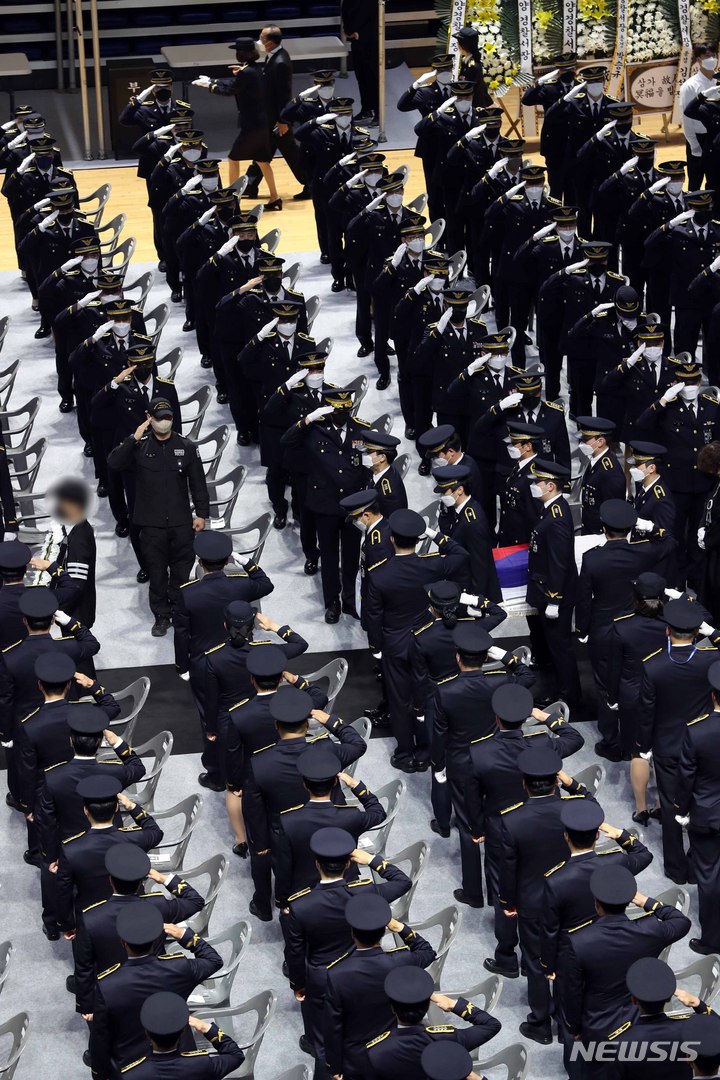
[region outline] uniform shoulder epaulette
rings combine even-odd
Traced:
[[[24,723],[35,715],[39,712],[39,707],[38,707],[25,717],[23,718],[21,722]]]
[[[618,1037],[622,1034],[632,1026],[632,1021],[627,1021],[617,1029],[611,1033],[607,1037],[607,1041],[613,1040]]]
[[[635,613],[630,613],[625,615],[617,617],[614,618],[613,621],[616,622],[625,620],[629,618],[632,618]]]
[[[183,953],[178,952],[176,953],[159,954],[157,959],[164,960],[172,960],[185,957]]]
[[[159,897],[164,898],[164,894],[158,891],[154,891],[147,893],[137,894],[141,899],[146,898],[152,898]]]
[[[697,651],[718,651],[715,645],[708,645],[706,646],[697,646]]]
[[[534,737],[540,735],[546,734],[546,732],[541,729],[536,730],[532,730],[527,732],[523,732],[523,738]]]
[[[82,913],[84,914],[93,909],[103,905],[108,901],[104,899],[92,904],[82,909]]]
[[[525,804],[522,802],[518,802],[505,808],[500,811],[501,815],[508,813]]]
[[[704,714],[700,716],[687,722],[687,727],[692,726],[705,719],[710,715],[708,714]]]
[[[605,470],[611,470],[615,467],[616,463],[609,455],[604,455],[602,459],[602,465]]]
[[[135,1061],[120,1069],[121,1074],[124,1074],[141,1064],[147,1060],[146,1055]]]
[[[643,663],[654,657],[662,652],[662,649],[658,649],[653,652],[643,659]]]
[[[477,520],[477,516],[474,510],[470,507],[466,506],[463,510],[464,515],[467,521],[469,522]]]
[[[285,291],[288,295],[298,297],[304,301],[304,294],[298,291],[289,289],[285,289]],[[304,337],[304,335],[300,331],[298,336]]]
[[[370,429],[371,427],[371,423],[357,416],[352,417],[352,422],[359,426],[364,427]]]
[[[383,950],[388,954],[392,954],[399,951],[409,951],[409,947],[406,945],[400,945],[402,946],[397,946],[391,949]]]
[[[209,1051],[205,1050],[196,1050],[192,1051],[185,1051],[180,1053],[180,1056],[186,1058],[192,1058],[200,1056],[209,1056]]]
[[[426,559],[433,557],[439,557],[440,552],[428,552],[427,553],[423,553],[418,557]]]
[[[298,804],[298,805],[291,807],[281,811],[281,814],[284,814],[295,811],[302,808],[306,804]]]
[[[573,933],[586,927],[592,924],[594,920],[589,920],[581,924],[568,930],[568,933]]]
[[[471,746],[481,742],[486,740],[494,736],[495,732],[491,732],[486,735],[473,740],[471,740]]]
[[[368,568],[368,572],[373,569],[377,568],[377,567],[382,565],[388,561],[388,559],[386,558],[382,558],[384,559],[380,560],[369,567]]]
[[[566,860],[564,860],[559,863],[544,873],[544,876],[547,878],[553,874],[562,867],[566,864]]]
[[[675,1020],[686,1020],[694,1014],[690,1012],[686,1013],[680,1013],[666,1014],[668,1017],[668,1019]],[[704,1013],[700,1015],[705,1015]]]
[[[480,313],[473,316],[468,319],[468,323],[469,322],[482,327],[486,327],[486,322],[482,319],[482,315]]]
[[[269,745],[256,749],[258,750],[253,751],[253,754],[258,754],[276,745],[275,743],[271,744],[267,744]]]
[[[372,879],[368,878],[361,878],[347,883],[347,887],[356,887],[369,885],[373,884]],[[354,807],[348,806],[345,808],[354,809]]]
[[[314,344],[315,343],[314,339],[310,336],[302,332],[298,331],[296,335],[297,337],[306,341],[310,341]]]
[[[607,311],[602,311],[593,316],[595,319],[605,318],[609,315]]]
[[[349,952],[346,952],[326,966],[328,970],[349,956]]]
[[[583,267],[584,268],[579,268],[571,271],[571,276],[577,276],[575,275],[581,276],[587,274],[587,270]]]
[[[450,1025],[434,1025],[424,1027],[427,1033],[434,1034],[454,1033],[457,1029]]]
[[[546,201],[551,204],[557,205],[561,205],[560,200],[548,195],[547,197],[546,195]]]
[[[232,706],[228,710],[228,712],[233,711],[238,708],[248,703],[252,699],[248,698],[243,699]]]
[[[209,655],[225,647],[226,642],[225,644],[224,642],[211,648],[205,651],[205,656]]]
[[[138,831],[142,831],[141,826],[137,825],[133,825],[131,826],[123,826],[118,829],[118,831],[125,832]]]
[[[181,584],[180,587],[182,589],[197,583],[203,579],[192,579],[188,581]]]
[[[3,654],[8,652],[12,649],[14,648],[22,642],[19,639],[18,641],[2,649]]]
[[[245,571],[238,571],[236,572],[226,572],[224,576],[231,579],[238,578],[244,578],[249,577]]]
[[[509,201],[521,201],[525,198],[523,193],[520,193],[510,196]]]
[[[67,844],[72,841],[80,837],[85,835],[85,832],[80,832],[64,839],[62,844]]]
[[[701,396],[705,399],[712,402],[714,404],[718,404],[718,399],[714,395],[703,393]]]
[[[620,281],[624,283],[625,279],[622,275],[620,275],[611,271],[607,271],[607,276],[616,280]]]
[[[102,979],[116,971],[122,966],[118,962],[101,973],[97,975],[98,980]]]
[[[562,506],[558,503],[553,503],[551,507],[551,516],[554,518],[563,518],[563,511]]]
[[[665,497],[665,493],[664,489],[661,484],[657,484],[653,486],[653,492],[657,497],[661,498]]]
[[[457,678],[458,674],[456,673],[446,677],[438,681],[437,685],[443,685]]]
[[[174,380],[168,379],[158,376],[155,377],[157,382],[160,382],[166,385],[174,386]]]
[[[541,242],[546,243],[559,242],[559,238],[556,234],[552,236],[547,236],[542,238]]]
[[[640,538],[628,541],[631,546],[635,546],[646,543],[650,543],[650,540],[646,537],[644,538]]]
[[[288,902],[293,901],[303,896],[308,894],[312,891],[311,888],[306,888],[293,894],[288,897]]]
[[[47,773],[53,770],[62,765],[67,764],[67,762],[63,761],[54,764],[50,766],[44,768],[44,772]]]
[[[329,739],[330,735],[326,732],[324,732],[314,737],[307,739],[308,743],[313,744],[318,741],[325,739]]]
[[[366,1048],[370,1049],[384,1040],[392,1033],[389,1029],[366,1044]]]

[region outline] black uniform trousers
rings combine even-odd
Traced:
[[[485,826],[485,871],[488,899],[494,906],[494,930],[496,941],[494,956],[497,963],[508,969],[517,969],[518,965],[515,951],[518,944],[518,934],[517,919],[505,916],[503,906],[498,902],[500,865],[502,859],[501,818],[487,818]]]
[[[581,691],[577,665],[573,648],[572,619],[573,605],[565,607],[560,605],[558,619],[548,619],[543,608],[538,614],[528,616],[528,623],[531,647],[536,659],[543,667],[549,662],[553,669],[557,683],[556,692],[558,697],[568,703],[577,703],[581,697]]]
[[[311,191],[319,250],[321,255],[329,255],[328,223],[328,209],[321,176],[311,181]]]
[[[696,191],[702,188],[705,176],[705,157],[703,153],[701,156],[693,156],[691,152],[690,144],[685,140],[686,152],[688,190]],[[704,134],[698,134],[697,137],[700,144],[704,143]]]
[[[688,880],[690,865],[685,851],[682,826],[675,820],[677,809],[675,805],[675,793],[678,761],[674,758],[658,756],[654,754],[653,761],[661,812],[662,839],[664,870],[665,874],[676,882],[684,882]]]
[[[151,610],[156,618],[170,618],[181,586],[189,579],[194,562],[193,540],[194,532],[191,523],[182,525],[161,527],[141,526],[140,541],[143,564],[149,575],[149,602]]]
[[[424,376],[413,376],[411,381],[413,405],[413,427],[418,437],[432,426],[433,409],[432,400],[432,379]],[[418,451],[423,458],[425,453],[419,446]]]
[[[512,347],[512,362],[515,367],[524,369],[526,364],[526,346],[525,335],[529,323],[532,306],[532,297],[527,284],[519,284],[510,286],[510,324],[516,329],[516,337]]]
[[[546,393],[546,400],[554,401],[560,394],[560,384],[563,361],[563,352],[560,346],[561,327],[538,322],[537,342],[539,351],[539,358],[545,367]]]
[[[58,931],[57,913],[56,886],[57,875],[49,870],[50,863],[48,859],[43,858],[41,864],[40,875],[42,913],[42,923],[51,931]]]
[[[292,478],[293,496],[293,504],[297,501],[299,507],[300,539],[302,549],[307,561],[316,563],[320,560],[315,517],[314,512],[308,509],[306,504],[307,476],[303,474],[293,474]]]
[[[720,946],[720,831],[712,830],[695,829],[691,826],[688,830],[693,871],[697,880],[698,892],[699,917],[702,942],[714,949]]]
[[[597,364],[595,360],[577,357],[572,359],[568,358],[568,379],[570,394],[570,412],[573,416],[593,414],[592,405]]]
[[[709,492],[680,492],[672,491],[675,507],[674,535],[678,542],[678,568],[679,580],[685,580],[696,590],[702,587],[703,575],[703,557],[697,543],[697,532],[702,523],[705,506]]]
[[[214,741],[208,740],[205,718],[205,677],[206,667],[204,655],[196,659],[189,659],[189,679],[190,687],[200,720],[203,739],[203,750],[201,756],[201,763],[210,780],[214,783],[224,783],[220,765],[220,751],[222,744],[219,738]]]
[[[361,345],[371,345],[373,338],[372,301],[370,289],[363,283],[356,280],[356,319],[355,328],[356,336]],[[383,371],[378,368],[379,374],[383,375]]]
[[[610,675],[611,655],[612,627],[602,626],[590,632],[588,644],[593,676],[596,689],[597,721],[602,741],[611,750],[621,752],[618,719],[618,712],[608,709],[607,687]]]
[[[450,787],[447,781],[439,782],[435,776],[435,771],[431,769],[431,804],[434,818],[441,828],[449,829],[452,815],[452,801]],[[433,712],[431,709],[426,717],[426,724],[429,719],[430,725],[427,729],[427,737],[429,745],[432,746],[434,741],[434,733],[431,729]]]
[[[552,1008],[552,1000],[550,986],[540,962],[540,951],[542,932],[542,919],[540,915],[523,915],[521,910],[517,917],[519,941],[527,979],[527,990],[528,1004],[530,1011],[527,1018],[528,1023],[544,1032],[549,1032]]]
[[[129,519],[129,538],[134,552],[140,568],[145,569],[144,565],[140,540],[141,528],[133,523],[133,515],[136,485],[135,473],[129,470],[125,470],[120,473],[122,480]]]
[[[362,34],[360,41],[351,41],[351,54],[355,73],[359,89],[362,112],[377,114],[378,108],[379,84],[378,86],[379,75],[378,40],[377,33]]]
[[[358,573],[361,542],[361,535],[354,525],[346,523],[344,518],[336,515],[317,513],[314,518],[320,555],[323,596],[325,608],[342,596],[343,603],[355,606],[356,581]]]
[[[465,893],[477,900],[483,901],[481,847],[473,841],[467,811],[465,795],[465,787],[470,769],[468,750],[448,751],[447,760],[447,780],[459,835],[462,879],[462,888]]]

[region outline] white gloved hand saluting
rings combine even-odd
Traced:
[[[391,265],[393,268],[397,268],[401,262],[406,250],[406,244],[401,243],[394,252],[391,258]]]
[[[79,265],[82,261],[82,257],[78,256],[71,259],[65,262],[61,265],[60,270],[64,273],[66,273],[75,267]]]
[[[647,519],[639,518],[635,522],[635,529],[640,532],[651,532],[654,527],[653,522]]]
[[[101,290],[95,290],[84,295],[77,303],[78,308],[84,308],[88,306],[101,295]]]
[[[671,227],[675,226],[684,222],[690,220],[694,217],[694,210],[686,210],[671,218],[668,224]]]
[[[239,238],[236,234],[223,244],[217,251],[217,255],[222,256],[229,254],[234,249],[238,242]]]
[[[553,69],[553,70],[540,76],[537,81],[537,85],[543,85],[557,78],[560,74],[559,69]]]
[[[15,126],[16,122],[15,120],[11,120],[0,125],[0,129],[5,131],[9,130]]]
[[[111,320],[104,323],[96,329],[92,336],[92,341],[96,343],[109,331],[113,328],[114,322]]]
[[[451,96],[444,101],[438,108],[436,111],[436,115],[444,114],[446,112],[453,106],[456,101],[456,96]]]
[[[158,136],[168,134],[174,130],[175,124],[169,124],[158,128],[154,129],[153,135]]]
[[[646,349],[646,343],[642,342],[640,346],[631,353],[624,361],[628,367],[632,367],[642,359]]]
[[[546,618],[553,620],[559,618],[559,605],[552,603],[554,604],[548,604],[545,610],[545,614]]]
[[[18,174],[22,175],[26,173],[29,169],[36,156],[34,151],[24,158],[16,170]]]
[[[423,538],[427,538],[434,541],[438,539],[441,534],[439,529],[429,527],[425,529],[423,534]]]
[[[307,374],[306,370],[300,370],[291,375],[285,383],[286,389],[290,390],[294,387],[304,382]]]
[[[474,139],[479,137],[486,129],[487,124],[481,124],[476,126],[475,126],[468,131],[465,136],[466,139]]]
[[[413,287],[413,291],[419,296],[428,286],[433,279],[433,275],[428,275],[417,282]]]
[[[309,413],[305,418],[306,425],[323,419],[334,411],[333,406],[322,406]]]
[[[697,533],[697,539],[698,545],[701,550],[705,550],[705,540],[706,528],[701,526]]]
[[[198,220],[199,224],[205,225],[215,214],[217,208],[214,206],[212,206],[202,214]]]
[[[152,94],[153,90],[153,86],[152,85],[139,92],[136,96],[136,101],[143,102]]]
[[[532,236],[533,241],[538,241],[553,232],[556,228],[556,223],[552,222],[538,230]]]
[[[418,79],[413,82],[412,87],[415,91],[426,85],[434,81],[436,77],[435,71],[424,72]]]
[[[480,600],[480,596],[463,592],[462,592],[459,599],[461,604],[467,606],[478,607]]]
[[[37,211],[44,209],[50,205],[50,197],[45,197],[37,202],[33,205],[33,209]]]
[[[381,205],[385,198],[385,194],[381,193],[374,198],[369,202],[365,208],[366,212],[370,212],[374,210]]]
[[[318,94],[319,89],[319,85],[312,85],[304,90],[298,95],[301,100],[306,100]]]
[[[41,220],[38,225],[38,229],[42,232],[46,231],[59,216],[59,210],[55,210]]]
[[[524,190],[525,186],[525,181],[521,181],[521,182],[515,185],[510,188],[505,192],[503,197],[506,201],[516,194],[517,194]]]
[[[9,149],[16,149],[21,146],[26,142],[28,137],[26,132],[22,132],[14,138],[7,144]]]
[[[56,623],[60,626],[65,626],[69,625],[71,621],[71,617],[61,610],[58,609],[54,614],[54,619]]]
[[[655,182],[648,188],[648,192],[654,194],[662,190],[670,181],[670,177],[664,177],[659,180]]]
[[[469,376],[473,375],[478,371],[484,368],[491,356],[491,354],[482,354],[481,356],[471,362],[466,371]]]
[[[715,633],[715,629],[712,625],[705,621],[699,626],[699,632],[702,637],[709,638]]]
[[[682,591],[672,588],[666,587],[664,591],[666,596],[670,599],[679,599],[683,595]]]
[[[505,651],[503,648],[496,646],[491,646],[488,650],[488,659],[494,661],[498,661],[503,659],[505,655]]]
[[[677,383],[670,386],[664,393],[660,400],[660,404],[666,404],[670,402],[675,401],[684,387],[684,383]]]
[[[173,159],[182,148],[182,145],[179,143],[175,143],[165,152],[163,156],[164,160],[169,161],[173,160]]]
[[[200,75],[197,79],[193,80],[192,84],[206,89],[210,87],[212,83],[212,81],[210,77],[206,75]]]
[[[498,404],[500,409],[504,411],[513,407],[521,401],[523,396],[520,392],[513,392],[500,400]]]
[[[584,259],[574,263],[570,264],[564,267],[564,273],[567,275],[576,270],[584,268],[588,264],[589,260],[588,259]]]
[[[202,175],[195,175],[188,180],[181,188],[182,193],[189,193],[202,184]]]
[[[635,166],[638,162],[639,159],[636,155],[624,162],[620,169],[620,174],[625,175],[631,171]]]
[[[439,333],[443,334],[451,318],[452,314],[451,308],[448,308],[441,316],[437,323],[436,329]]]
[[[720,269],[720,254],[711,262],[708,268],[710,271],[714,272]]]
[[[347,166],[355,162],[357,156],[355,152],[347,154],[340,159],[339,164],[343,166]]]
[[[596,137],[598,141],[601,141],[609,135],[612,130],[616,127],[617,121],[615,120],[611,120],[601,127],[596,133]]]
[[[337,119],[338,116],[339,115],[333,112],[329,112],[321,115],[314,119],[316,124],[323,124]]]
[[[346,189],[351,189],[359,185],[364,179],[368,171],[367,169],[363,169],[348,179],[345,183]]]
[[[585,83],[579,83],[574,86],[564,95],[563,100],[568,102],[573,100],[585,91]]]
[[[273,332],[279,321],[278,316],[266,324],[258,331],[257,336],[258,341],[263,341]]]
[[[614,302],[604,302],[593,307],[591,314],[594,316],[596,316],[603,312],[614,308]]]
[[[510,160],[505,157],[495,162],[487,172],[487,176],[492,179],[496,178]]]

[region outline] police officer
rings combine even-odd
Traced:
[[[638,197],[628,210],[623,248],[623,265],[626,265],[626,250],[631,257],[627,265],[631,284],[641,297],[646,286],[648,309],[658,313],[662,322],[668,326],[670,318],[669,286],[672,267],[658,263],[650,271],[645,250],[645,240],[658,227],[686,209],[683,188],[685,165],[684,161],[672,160],[657,164],[655,170],[660,178]]]
[[[640,314],[640,301],[637,292],[629,286],[618,287],[612,302],[597,304],[571,327],[568,336],[568,346],[575,355],[575,377],[580,399],[590,402],[594,391],[597,401],[597,413],[612,419],[620,430],[625,416],[626,400],[623,387],[613,389],[606,381],[606,375],[627,357],[633,357],[633,364],[637,361],[636,351],[638,346],[636,333]],[[589,385],[591,376],[594,381]]]
[[[531,534],[528,561],[528,584],[526,600],[538,613],[528,616],[530,640],[536,662],[553,670],[557,684],[557,696],[572,706],[580,702],[581,692],[576,660],[573,652],[571,626],[577,580],[577,573],[574,552],[574,529],[568,505],[562,494],[563,487],[569,477],[569,470],[556,463],[536,459],[530,466],[533,477],[530,494],[542,502],[541,512]]]
[[[565,197],[566,186],[564,145],[566,137],[565,121],[558,118],[558,112],[550,113],[550,107],[563,98],[578,82],[575,70],[577,63],[577,56],[570,51],[553,58],[550,62],[551,70],[540,75],[534,85],[525,89],[522,95],[522,105],[527,106],[542,106],[544,113],[540,142],[540,152],[545,161],[547,172],[550,194],[562,202],[569,202]]]
[[[36,339],[50,336],[54,321],[63,309],[97,289],[96,283],[101,251],[99,239],[94,235],[79,238],[75,243],[72,257],[51,274],[40,284],[38,292],[38,301],[41,318],[41,325],[35,333]]]
[[[604,375],[597,380],[598,409],[604,412],[606,396],[610,396],[615,403],[622,399],[622,414],[624,418],[622,430],[622,441],[643,437],[643,427],[638,423],[639,418],[672,383],[672,374],[666,352],[666,338],[665,329],[661,324],[646,318],[644,322],[640,320],[632,331],[635,347],[628,356],[624,347],[618,364],[613,368],[606,367]]]
[[[619,500],[625,498],[626,482],[624,471],[613,450],[611,440],[616,430],[616,424],[611,420],[597,416],[578,416],[576,421],[580,438],[578,448],[587,461],[581,484],[582,521],[581,526],[583,534],[601,533],[602,526],[600,508],[607,499]]]
[[[639,516],[634,529],[652,537],[674,536],[675,503],[672,494],[662,483],[662,467],[668,450],[660,444],[635,439],[627,444],[632,454],[630,461],[630,478],[635,484],[633,504]]]
[[[509,442],[507,449],[512,465],[505,487],[500,496],[500,514],[498,530],[498,546],[502,547],[528,543],[533,527],[540,512],[538,500],[534,499],[530,491],[533,480],[530,465],[537,457],[536,444],[543,435],[543,429],[534,424],[509,421],[507,425]]]
[[[463,450],[461,439],[452,425],[447,424],[431,428],[421,433],[417,441],[418,450],[422,457],[421,465],[417,468],[420,475],[429,475],[432,468],[441,468],[445,465],[462,465],[470,469],[470,480],[475,490],[483,491],[482,473],[473,458]]]
[[[27,277],[27,281],[33,300],[37,301],[41,284],[51,273],[73,257],[75,242],[84,237],[98,239],[95,229],[75,207],[75,195],[69,192],[50,196],[48,212],[20,243],[19,252]]]
[[[367,629],[363,608],[367,595],[369,584],[368,571],[381,565],[395,554],[388,519],[381,511],[380,500],[377,488],[370,488],[353,494],[342,499],[340,504],[347,513],[347,521],[360,530],[363,536],[360,558],[361,625]]]
[[[207,147],[203,140],[203,132],[195,129],[188,129],[177,133],[175,142],[165,153],[152,172],[148,189],[148,202],[153,218],[153,238],[161,272],[166,269],[163,227],[164,212],[173,195],[179,191],[194,177],[196,163],[207,155]]]
[[[176,243],[177,253],[183,277],[183,294],[185,306],[185,321],[182,328],[184,333],[196,330],[197,308],[197,276],[201,268],[228,239],[228,224],[239,214],[239,203],[236,191],[230,188],[221,188],[208,194],[209,208],[179,236]]]
[[[163,249],[165,257],[167,283],[171,290],[171,301],[178,304],[182,299],[182,283],[176,247],[180,235],[196,221],[199,217],[213,206],[209,200],[209,194],[218,190],[220,186],[219,160],[206,158],[197,162],[195,166],[195,174],[189,179],[170,197],[163,210],[160,221]]]
[[[439,494],[443,510],[441,525],[445,533],[450,536],[469,554],[469,565],[461,581],[471,593],[480,595],[498,603],[503,599],[492,552],[493,544],[493,534],[482,506],[474,496],[469,469],[463,464],[441,468],[434,471],[433,476],[436,482],[434,492]]]
[[[30,565],[35,569],[43,571],[50,577],[50,586],[57,595],[58,602],[62,609],[85,626],[91,629],[95,621],[96,609],[95,577],[96,573],[96,547],[94,530],[86,516],[89,503],[89,492],[86,484],[82,481],[66,478],[53,487],[50,493],[54,501],[53,519],[60,523],[61,538],[56,556],[52,561],[36,556],[30,560]]]
[[[120,114],[119,121],[123,126],[136,126],[146,132],[167,124],[179,103],[172,98],[173,74],[168,69],[157,68],[150,71],[150,86],[132,96]]]
[[[175,143],[177,133],[193,129],[194,111],[189,103],[177,100],[168,116],[162,119],[166,121],[160,126],[147,131],[133,144],[132,151],[138,157],[137,177],[144,179],[149,192],[149,184],[153,169],[163,157],[166,151]]]
[[[633,109],[632,102],[611,100],[607,104],[607,121],[578,149],[575,170],[576,181],[579,198],[593,218],[593,228],[586,233],[600,239],[614,242],[615,238],[608,234],[608,223],[599,213],[599,190],[602,184],[620,168],[624,162],[636,155],[631,142],[638,136],[632,131]]]
[[[372,484],[378,494],[378,503],[383,515],[388,518],[397,509],[407,509],[407,497],[403,480],[393,463],[397,457],[397,448],[400,443],[400,439],[383,431],[369,430],[364,439],[364,447],[363,464],[370,469]]]
[[[140,541],[144,565],[148,571],[150,583],[150,606],[155,618],[152,635],[158,637],[167,634],[180,585],[189,579],[193,561],[192,543],[193,533],[203,531],[210,507],[204,469],[196,447],[191,441],[173,431],[173,413],[170,402],[157,396],[150,404],[147,419],[109,455],[108,464],[113,469],[134,471],[136,475],[135,503],[133,510],[133,523],[141,528]],[[190,498],[194,505],[196,516],[192,518]]]
[[[485,217],[489,208],[504,194],[518,183],[523,162],[524,139],[508,139],[495,137],[499,131],[500,118],[495,118],[495,108],[484,111],[483,120],[484,131],[482,136],[468,143],[468,151],[478,148],[473,156],[477,167],[470,162],[465,184],[464,202],[470,219],[469,234],[468,264],[476,282],[483,285],[490,284],[490,268],[492,260],[499,257],[501,234],[495,230],[491,235],[485,234]]]
[[[134,1080],[183,1080],[190,1077],[200,1080],[222,1078],[240,1067],[246,1057],[234,1040],[219,1028],[216,1022],[190,1015],[187,1003],[181,995],[161,990],[146,999],[140,1011],[140,1022],[153,1051],[126,1068]],[[211,1045],[214,1052],[203,1050],[182,1051],[180,1047],[188,1027],[195,1033],[201,1034]]]
[[[508,919],[498,899],[500,863],[502,859],[501,836],[502,815],[509,806],[528,798],[517,764],[518,757],[527,747],[548,746],[567,758],[584,746],[583,736],[560,716],[554,715],[535,709],[531,693],[527,687],[507,682],[493,691],[491,703],[498,729],[472,740],[470,747],[470,767],[465,786],[467,817],[473,841],[484,845],[486,882],[489,902],[494,906],[494,929],[496,941],[494,956],[483,961],[485,969],[509,978],[517,978],[519,970],[515,952],[518,942],[517,927],[513,919]],[[531,716],[539,724],[523,732],[523,725]]]
[[[27,545],[16,540],[0,541],[0,580],[3,584],[0,588],[0,653],[9,646],[24,639],[27,633],[19,607],[19,602],[27,587],[24,582],[24,577],[31,558],[31,550]]]

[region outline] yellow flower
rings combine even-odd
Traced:
[[[498,79],[492,79],[489,84],[489,86],[490,90],[494,90],[498,88],[500,84]]]
[[[485,42],[483,47],[485,52],[489,55],[493,55],[496,51],[496,45],[492,42]]]
[[[549,26],[553,19],[553,13],[547,10],[539,9],[536,13],[535,17],[541,29],[544,30]]]
[[[708,14],[716,14],[720,13],[720,0],[701,0],[701,6]]]
[[[578,12],[582,19],[599,21],[608,18],[609,14],[607,4],[607,0],[578,0]],[[714,2],[714,0],[708,0],[708,2]]]
[[[468,22],[478,22],[483,23],[495,20],[499,17],[498,6],[497,0],[473,0],[467,5],[466,14]]]
[[[513,76],[506,76],[504,81],[506,85],[511,86],[513,83]]]

